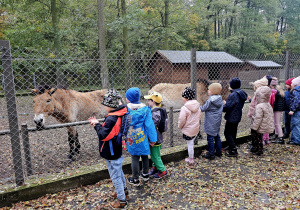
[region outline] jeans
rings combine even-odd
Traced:
[[[131,166],[132,167],[133,179],[138,179],[139,177],[140,172],[139,165],[139,160],[141,156],[142,160],[142,173],[144,174],[148,174],[149,172],[149,162],[148,155],[132,155],[131,157],[132,161]]]
[[[211,136],[207,134],[208,147],[208,151],[211,156],[215,156],[215,151],[216,149],[216,154],[221,155],[222,153],[222,145],[221,140],[219,134],[218,135],[214,137],[215,136]]]
[[[122,168],[123,157],[122,156],[118,159],[114,160],[106,160],[109,173],[111,179],[113,183],[117,193],[117,198],[122,201],[125,201],[126,199],[124,190],[126,187],[126,183],[124,175]]]
[[[285,131],[285,133],[284,131],[285,135],[289,135],[291,132],[291,115],[287,114],[289,113],[289,111],[285,111],[284,114]]]
[[[226,141],[228,144],[230,150],[236,149],[236,145],[235,144],[237,132],[238,124],[240,123],[233,123],[226,121],[224,133],[226,140]]]

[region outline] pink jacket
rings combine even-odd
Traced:
[[[255,108],[257,104],[256,95],[256,93],[254,93],[254,96],[250,104],[248,114],[247,113],[248,118],[252,118],[252,116],[253,116],[255,112]]]
[[[201,115],[200,104],[195,100],[188,100],[181,109],[178,120],[178,128],[182,130],[182,133],[190,137],[196,136],[199,132],[200,128],[200,121]]]

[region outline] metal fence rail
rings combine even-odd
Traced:
[[[268,74],[279,78],[282,88],[286,79],[290,77],[299,76],[299,64],[300,56],[288,53],[280,55],[233,55],[223,52],[202,52],[194,50],[188,51],[167,51],[159,50],[150,55],[144,55],[131,53],[130,59],[124,59],[123,55],[108,51],[105,62],[109,73],[103,74],[101,65],[104,61],[100,60],[98,53],[93,53],[89,56],[72,57],[72,52],[64,52],[57,54],[49,50],[23,51],[19,49],[11,49],[7,41],[0,41],[1,57],[0,75],[1,75],[0,96],[0,188],[13,183],[21,185],[33,175],[42,178],[49,174],[63,173],[68,169],[74,169],[99,163],[98,140],[95,132],[88,124],[87,120],[93,113],[102,121],[105,116],[100,101],[102,94],[101,89],[110,88],[117,88],[125,98],[126,89],[133,86],[141,88],[142,96],[153,90],[160,92],[163,96],[163,105],[169,110],[170,125],[169,129],[164,135],[164,148],[184,144],[181,131],[177,127],[178,113],[183,103],[180,92],[187,86],[194,86],[197,91],[197,99],[202,105],[207,99],[207,85],[212,82],[220,82],[223,86],[222,96],[225,100],[229,93],[229,81],[235,77],[240,77],[242,81],[242,88],[247,92],[249,96],[253,96],[253,89],[250,83]],[[247,117],[248,104],[244,104],[243,117],[239,127],[239,133],[249,129],[250,121]],[[77,143],[81,143],[80,152],[72,162],[67,159],[71,146],[76,148]],[[30,92],[45,84],[53,86],[43,94],[34,95]],[[66,116],[55,112],[62,107],[68,111],[76,112],[72,119],[66,120]],[[204,141],[206,136],[203,132],[204,114],[201,116],[201,132]],[[225,121],[223,120],[220,133],[222,136]],[[40,131],[37,126],[43,124],[44,128]],[[141,102],[148,103],[142,97]],[[94,89],[99,91],[91,93]],[[124,151],[125,156],[130,155]],[[86,102],[92,98],[92,102]],[[88,116],[87,112],[92,113]]]

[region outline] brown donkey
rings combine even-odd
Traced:
[[[42,129],[44,127],[46,118],[50,115],[54,117],[61,123],[67,123],[86,120],[92,116],[96,116],[97,118],[101,118],[105,116],[106,112],[103,105],[101,103],[105,94],[107,90],[106,89],[100,90],[84,93],[69,89],[58,88],[54,88],[47,85],[37,86],[37,89],[31,89],[35,96],[33,100],[34,104],[34,108],[35,114],[34,121],[38,129]],[[78,135],[77,131],[75,127],[67,127],[68,131],[68,139],[70,150],[68,157],[69,159],[74,160],[74,155],[80,153],[80,144],[78,139]]]

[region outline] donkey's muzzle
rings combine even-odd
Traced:
[[[35,123],[38,130],[44,129],[45,121],[43,115],[39,115],[34,118],[34,123]]]

